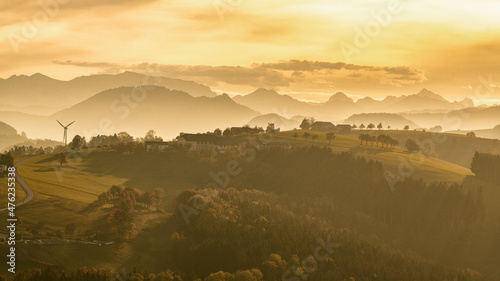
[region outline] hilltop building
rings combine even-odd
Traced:
[[[352,131],[352,126],[348,124],[338,124],[337,126],[336,124],[335,131],[333,131],[337,134],[342,135],[351,135]]]
[[[170,147],[168,142],[158,141],[145,141],[146,151],[149,152],[164,152],[166,148]]]
[[[187,134],[183,133],[176,139],[179,144],[189,145],[191,150],[202,151],[211,150],[215,149],[223,153],[228,149],[237,147],[237,143],[233,138],[229,137],[219,137],[213,134]]]
[[[320,121],[316,121],[311,125],[311,129],[312,131],[323,132],[332,132],[336,134],[343,135],[350,135],[352,132],[352,126],[347,124],[342,124],[334,125],[334,124],[330,122]]]
[[[312,131],[325,132],[334,132],[335,128],[335,126],[334,124],[330,122],[316,121],[311,125],[311,129]]]

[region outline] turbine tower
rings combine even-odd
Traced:
[[[64,132],[63,141],[65,144],[66,147],[67,143],[67,130],[69,126],[75,122],[76,121],[74,121],[70,123],[66,126],[62,125],[61,122],[60,123],[57,119],[56,121],[64,128]]]

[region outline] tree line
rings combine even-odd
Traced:
[[[399,141],[395,139],[394,140],[391,136],[382,134],[377,136],[372,135],[368,134],[360,134],[359,137],[358,137],[362,145],[364,141],[367,146],[369,141],[370,142],[371,142],[372,147],[375,142],[378,147],[379,143],[383,145],[382,146],[383,148],[385,144],[385,147],[389,148],[389,147],[393,148],[398,145],[399,145]]]

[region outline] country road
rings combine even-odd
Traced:
[[[25,159],[15,163],[14,165],[16,168],[16,187],[17,187],[21,186],[25,192],[26,193],[26,197],[20,202],[16,203],[16,207],[18,207],[30,201],[34,198],[34,193],[32,190],[24,181],[19,175],[18,171],[18,167],[25,162],[29,160],[43,156],[44,154],[40,155],[39,155]],[[4,209],[0,209],[0,212],[3,211],[7,210],[7,208],[2,208]]]

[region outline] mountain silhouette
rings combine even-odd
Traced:
[[[170,90],[164,87],[151,85],[153,86],[123,87],[103,91],[69,108],[65,109],[47,117],[18,113],[0,112],[0,120],[6,120],[18,128],[28,132],[35,137],[42,138],[49,137],[58,140],[62,138],[62,128],[56,123],[57,119],[64,124],[77,120],[68,130],[68,137],[70,141],[75,134],[86,136],[101,134],[113,134],[124,130],[137,137],[144,136],[147,131],[151,129],[155,130],[159,136],[170,139],[176,136],[181,132],[201,132],[212,131],[216,128],[224,129],[233,126],[242,126],[259,113],[236,103],[227,94],[213,97],[194,97],[185,92],[174,90]],[[134,92],[138,98],[139,93],[143,93],[138,100],[133,98]]]
[[[300,101],[287,95],[281,94],[273,90],[259,89],[251,93],[243,96],[234,96],[233,100],[248,107],[265,114],[275,113],[285,117],[300,115],[309,116],[313,116],[318,120],[326,120],[330,121],[346,119],[353,114],[368,113],[382,113],[380,112],[393,113],[430,112],[434,111],[445,112],[453,110],[466,108],[475,106],[469,98],[459,102],[451,102],[439,95],[425,89],[413,95],[404,95],[399,97],[389,96],[382,100],[376,100],[369,97],[363,98],[355,102],[348,96],[345,93],[339,92],[331,96],[328,101],[321,103],[313,103]]]
[[[18,76],[14,75],[6,79],[0,79],[0,96],[2,96],[1,104],[18,106],[20,100],[23,101],[24,106],[34,105],[55,107],[60,106],[70,106],[89,98],[96,93],[109,89],[125,86],[158,85],[173,90],[178,90],[187,92],[193,96],[206,96],[213,97],[217,95],[211,91],[209,87],[190,81],[161,77],[152,76],[131,72],[125,72],[120,74],[112,75],[105,74],[99,75],[81,76],[68,81],[63,81],[54,79],[39,73],[30,76],[22,75]]]

